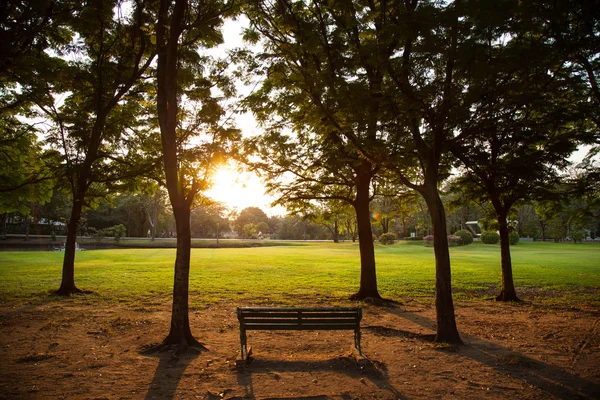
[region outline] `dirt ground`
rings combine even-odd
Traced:
[[[212,399],[256,398],[265,399],[343,399],[366,398],[389,399],[600,399],[600,309],[552,307],[526,302],[520,305],[502,304],[491,301],[458,302],[456,306],[457,322],[465,344],[460,346],[433,345],[435,311],[432,306],[414,301],[387,306],[363,305],[362,344],[366,360],[360,360],[351,350],[354,335],[349,331],[293,332],[249,332],[248,343],[253,347],[254,361],[245,369],[235,368],[239,356],[239,327],[234,304],[219,304],[191,313],[192,332],[209,349],[198,354],[176,354],[169,352],[146,354],[142,350],[166,337],[170,318],[169,300],[165,298],[163,307],[145,309],[66,299],[36,304],[0,306],[0,399]],[[305,306],[315,306],[307,299]]]

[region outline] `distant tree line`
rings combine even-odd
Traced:
[[[262,237],[277,240],[312,240],[357,241],[355,216],[347,210],[322,210],[306,215],[269,216],[257,207],[250,207],[233,213],[222,204],[210,204],[191,209],[191,232],[193,238],[217,238],[228,238],[235,237],[247,239]],[[600,205],[585,198],[564,192],[557,199],[525,203],[514,209],[509,218],[512,232],[516,232],[520,237],[535,240],[575,241],[600,238]],[[152,198],[141,193],[133,194],[122,194],[99,200],[95,206],[84,211],[79,235],[93,236],[93,232],[119,225],[126,227],[126,237],[152,237]],[[371,222],[373,235],[375,239],[386,233],[393,233],[398,240],[419,240],[432,233],[431,221],[423,201],[414,195],[404,198],[376,197],[371,203]],[[3,234],[65,235],[69,212],[69,202],[64,194],[56,192],[47,204],[33,204],[31,211],[25,214],[15,212],[3,214]],[[487,203],[478,203],[465,199],[460,193],[460,189],[449,186],[442,198],[447,208],[447,233],[451,234],[462,229],[468,229],[467,222],[478,221],[483,229],[496,231],[497,227],[491,206]],[[173,237],[175,223],[163,196],[156,205],[156,237],[162,238]]]

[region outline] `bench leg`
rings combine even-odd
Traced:
[[[246,356],[247,352],[247,342],[246,331],[242,329],[240,329],[240,334],[241,354],[241,359],[244,360]]]
[[[355,333],[355,347],[358,351],[360,356],[361,355],[362,357],[362,352],[361,345],[360,340],[361,342],[361,334],[360,330],[356,330]]]

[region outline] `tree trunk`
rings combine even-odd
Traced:
[[[545,223],[541,221],[540,222],[540,227],[541,237],[541,241],[544,242],[545,240]]]
[[[435,184],[426,184],[420,191],[426,202],[427,203],[433,227],[434,245],[434,249],[436,264],[436,299],[435,303],[436,307],[437,327],[435,342],[443,342],[455,344],[462,344],[456,325],[451,286],[451,269],[446,227],[446,220],[444,207]]]
[[[521,301],[517,296],[514,284],[511,259],[509,237],[509,231],[506,212],[497,212],[497,218],[500,237],[501,260],[502,278],[502,288],[501,292],[496,299],[498,301]]]
[[[189,279],[191,244],[191,228],[190,224],[191,206],[194,193],[186,193],[190,198],[186,200],[185,187],[179,176],[179,167],[177,135],[178,97],[178,89],[177,80],[179,49],[179,39],[184,27],[184,20],[187,0],[177,0],[170,14],[171,0],[161,0],[157,28],[158,61],[157,66],[157,80],[158,84],[157,103],[157,110],[160,128],[166,184],[176,223],[177,247],[174,276],[172,315],[170,332],[163,342],[163,345],[175,345],[182,349],[190,347],[198,349],[203,347],[191,334],[188,315]]]
[[[351,296],[351,299],[358,300],[362,300],[369,298],[381,299],[377,288],[376,269],[373,240],[371,226],[369,203],[370,176],[365,173],[363,177],[359,175],[356,186],[357,192],[354,206],[357,218],[359,247],[361,264],[360,285],[359,291],[355,294]]]
[[[25,220],[25,241],[29,241],[30,231],[31,218],[29,217],[28,216]]]
[[[3,213],[2,216],[1,232],[0,235],[3,240],[6,240],[7,238],[7,227],[8,213]]]
[[[163,340],[163,345],[175,345],[186,347],[202,348],[203,347],[192,335],[189,322],[189,280],[190,268],[191,242],[190,209],[184,204],[173,208],[176,223],[177,241],[177,247],[174,274],[173,299],[170,331],[167,337]]]
[[[76,247],[77,232],[81,216],[85,194],[83,191],[77,191],[72,207],[71,214],[67,227],[67,235],[65,243],[65,252],[63,262],[62,277],[61,286],[55,293],[62,296],[68,296],[75,293],[81,293],[81,290],[75,286],[74,277],[74,266]]]

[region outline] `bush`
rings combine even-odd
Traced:
[[[465,230],[460,230],[454,233],[454,235],[461,238],[461,244],[459,245],[468,245],[472,243],[473,243],[473,236],[469,231]]]
[[[448,242],[448,246],[451,247],[461,246],[462,245],[462,241],[461,237],[453,235],[449,235],[447,236]]]
[[[425,242],[425,246],[430,247],[434,246],[433,245],[433,235],[428,235],[423,238],[423,239]]]
[[[88,233],[99,241],[106,237],[114,237],[115,242],[119,243],[121,238],[125,236],[127,230],[125,226],[121,224],[115,225],[110,227],[98,230],[92,227],[88,227]]]
[[[509,244],[512,245],[517,245],[519,242],[520,238],[518,233],[513,231],[509,233]]]
[[[394,244],[394,243],[397,239],[397,237],[395,233],[394,233],[388,232],[390,233],[385,233],[379,236],[379,242],[385,245],[389,245]]]
[[[585,232],[580,230],[572,232],[572,239],[574,243],[581,243],[585,237]]]
[[[486,244],[495,244],[499,243],[500,238],[497,232],[488,231],[484,231],[481,235],[481,241]]]
[[[404,237],[403,240],[410,241],[421,241],[425,239],[421,236],[416,236],[414,237]]]
[[[121,238],[125,236],[127,231],[126,227],[122,224],[118,224],[108,229],[112,229],[112,236],[114,236],[114,240],[118,243],[119,242]]]

